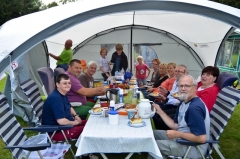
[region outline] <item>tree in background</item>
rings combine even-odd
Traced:
[[[43,10],[57,6],[59,5],[55,2],[53,2],[46,5],[47,4],[44,4],[42,5],[41,10]]]
[[[59,2],[63,4],[66,4],[68,2],[75,2],[79,0],[60,0]]]
[[[42,4],[42,2],[38,0],[1,0],[0,11],[0,25],[1,25],[7,21],[11,19],[15,18],[31,13],[39,11]]]
[[[240,8],[240,1],[238,0],[212,0],[212,1],[224,4],[230,6],[237,8]]]

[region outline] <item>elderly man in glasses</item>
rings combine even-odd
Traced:
[[[177,143],[175,139],[180,138],[194,142],[200,143],[204,143],[205,141],[209,139],[210,126],[210,122],[209,113],[207,108],[203,102],[196,94],[196,88],[197,84],[194,78],[189,75],[185,75],[180,78],[178,84],[179,94],[179,98],[182,102],[179,105],[175,115],[174,119],[170,118],[157,104],[152,104],[156,109],[156,113],[161,117],[171,130],[163,131],[165,130],[154,130],[154,136],[156,140],[158,146],[164,158],[167,158],[168,155],[183,157],[187,150],[187,146]],[[200,154],[198,153],[196,148],[192,147],[191,151],[189,153],[188,158],[201,158]],[[200,149],[203,154],[206,154],[207,150],[208,144],[200,144]],[[148,156],[148,159],[153,158],[150,156]]]
[[[173,94],[178,92],[178,87],[177,87],[180,77],[188,74],[188,71],[186,66],[182,64],[178,65],[177,65],[175,69],[175,79],[176,79],[174,83],[171,91],[167,91],[165,88],[160,86],[159,88],[162,94],[161,94],[157,97],[155,97],[159,99],[163,102],[157,102],[158,105],[160,105],[161,109],[173,119],[177,108],[177,106],[180,102],[179,98],[173,97]],[[163,121],[159,116],[160,115],[156,114],[155,115],[153,118],[155,124],[157,129],[164,130],[168,130],[169,128]]]

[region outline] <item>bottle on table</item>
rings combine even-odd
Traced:
[[[109,107],[109,111],[114,111],[115,109],[115,102],[116,101],[112,100],[111,99]]]
[[[119,94],[119,103],[124,103],[124,96],[123,89],[120,89]]]

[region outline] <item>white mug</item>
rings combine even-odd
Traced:
[[[102,117],[108,117],[108,108],[102,108]]]

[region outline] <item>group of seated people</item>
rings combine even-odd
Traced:
[[[188,70],[186,66],[182,64],[178,65],[174,63],[163,64],[157,59],[152,59],[152,65],[154,70],[152,74],[151,83],[152,83],[152,87],[145,88],[141,88],[143,95],[147,98],[160,106],[162,110],[164,110],[170,117],[174,118],[176,111],[177,107],[181,101],[178,97],[172,94],[178,93],[178,82],[181,76],[188,74]],[[197,96],[200,97],[207,107],[209,112],[210,112],[214,104],[216,97],[220,90],[216,83],[218,77],[220,72],[218,68],[213,66],[207,66],[202,70],[200,80],[197,85],[196,92]],[[169,129],[161,118],[157,115],[154,116],[154,121],[157,129],[165,130]],[[157,92],[160,96],[150,96],[149,94],[153,92]],[[159,67],[157,68],[155,64],[158,64]]]
[[[179,138],[185,139],[194,142],[204,143],[209,138],[210,128],[210,122],[209,113],[212,109],[217,96],[220,90],[216,83],[218,77],[220,72],[218,68],[213,66],[207,66],[202,70],[200,80],[197,84],[196,80],[192,76],[188,75],[188,70],[186,66],[182,64],[178,65],[174,63],[165,64],[161,64],[158,59],[153,59],[152,62],[153,71],[151,81],[153,87],[145,88],[141,88],[144,96],[154,102],[153,106],[155,107],[156,113],[153,119],[157,130],[153,131],[157,144],[164,158],[167,158],[168,155],[177,156],[184,156],[187,150],[187,146],[179,144],[175,140]],[[189,158],[199,158],[196,148],[193,148],[188,155]],[[204,155],[207,151],[208,144],[202,144],[200,148]],[[160,96],[149,96],[150,92],[158,92]],[[147,159],[153,158],[150,154]],[[177,96],[173,95],[177,93]]]
[[[151,79],[152,87],[145,89],[141,89],[145,97],[151,99],[156,104],[153,104],[156,109],[156,113],[153,118],[157,129],[160,129],[153,132],[160,150],[163,155],[173,154],[178,155],[183,153],[185,149],[178,153],[174,152],[179,149],[179,145],[174,141],[174,146],[170,146],[172,150],[167,149],[163,150],[171,139],[177,138],[179,137],[193,141],[202,142],[208,138],[209,127],[207,123],[209,123],[209,112],[211,111],[217,95],[220,90],[216,84],[219,73],[218,67],[208,66],[203,69],[201,75],[201,79],[198,85],[192,77],[188,75],[188,70],[186,66],[182,64],[178,65],[174,63],[164,64],[157,59],[152,59],[152,65],[153,71]],[[95,88],[92,86],[94,81],[93,76],[97,68],[96,62],[92,61],[88,63],[87,72],[81,74],[81,64],[79,60],[73,59],[70,63],[68,69],[64,74],[60,74],[56,79],[56,88],[48,97],[43,106],[43,117],[42,124],[53,125],[75,125],[70,130],[66,130],[65,133],[68,139],[78,138],[83,130],[86,120],[82,120],[87,116],[88,112],[95,105],[94,101],[91,102],[92,97],[99,95],[103,95],[106,93],[106,89],[103,85]],[[55,140],[62,140],[63,136],[61,132],[57,132],[53,138]],[[152,98],[148,93],[154,91],[158,92],[162,95]],[[70,102],[81,102],[83,106],[75,107],[71,107]],[[172,96],[172,94],[178,92],[180,96],[176,97]],[[89,154],[82,157],[85,158],[89,158]],[[203,145],[203,150],[206,151],[206,146]],[[195,119],[197,115],[201,119]],[[161,130],[168,130],[166,131],[159,131]]]

